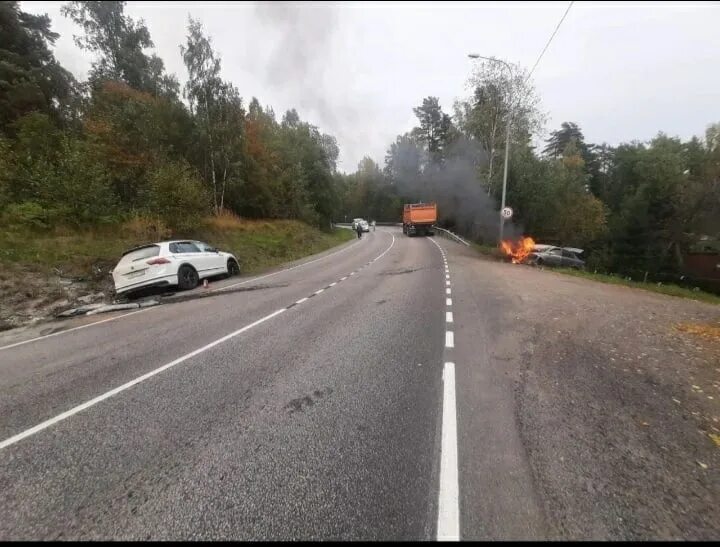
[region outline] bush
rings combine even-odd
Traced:
[[[202,185],[193,169],[188,164],[181,162],[163,164],[151,171],[146,189],[143,196],[144,206],[148,212],[161,218],[170,228],[180,231],[191,230],[196,227],[203,216],[210,211],[210,197]]]
[[[78,226],[85,225],[114,223],[118,217],[119,203],[112,187],[109,175],[104,165],[94,157],[92,146],[83,141],[67,137],[62,142],[60,158],[53,177],[46,181],[45,197],[48,204],[55,204],[55,217],[62,222]]]
[[[9,204],[5,207],[2,219],[3,225],[7,227],[19,226],[34,229],[46,229],[49,225],[48,213],[43,206],[35,202],[26,202]]]
[[[136,215],[123,224],[121,229],[123,237],[130,237],[140,241],[157,241],[169,238],[172,234],[172,230],[159,218],[151,218],[147,216]]]

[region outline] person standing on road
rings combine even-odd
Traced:
[[[362,227],[360,223],[358,223],[356,227],[356,228],[358,239],[361,239],[362,235]]]
[[[375,232],[376,221],[374,220],[373,219],[372,224],[373,232]]]

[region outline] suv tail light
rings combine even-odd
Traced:
[[[170,263],[171,261],[166,258],[162,257],[158,257],[147,261],[147,264],[151,265],[155,265],[166,264]]]

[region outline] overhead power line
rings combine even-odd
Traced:
[[[527,77],[526,82],[530,78],[555,36],[566,17],[571,8],[574,3],[574,0],[571,0],[564,14],[558,23],[548,41],[539,56]]]

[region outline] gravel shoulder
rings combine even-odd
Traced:
[[[548,525],[548,536],[560,539],[680,539],[711,540],[720,536],[720,436],[720,370],[720,338],[711,334],[705,337],[678,329],[690,325],[714,332],[720,324],[720,306],[590,281],[523,266],[495,262],[481,258],[473,251],[452,245],[458,266],[471,273],[476,292],[487,292],[487,324],[479,327],[491,333],[488,354],[503,353],[503,359],[492,362],[493,367],[503,367],[514,381],[515,420],[532,476],[529,495],[538,496]]]

